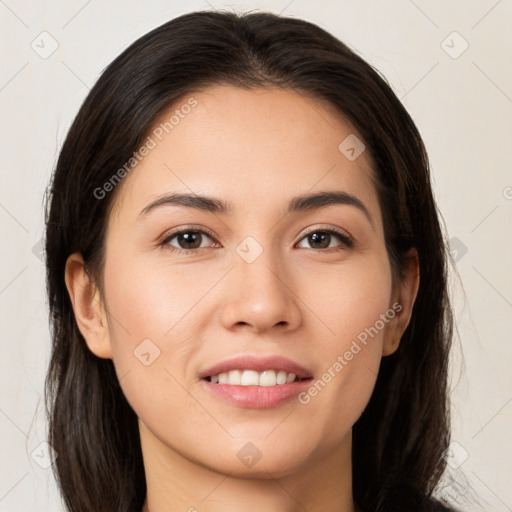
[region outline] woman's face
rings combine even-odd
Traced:
[[[352,427],[370,400],[382,356],[394,350],[392,338],[400,336],[401,296],[393,287],[377,194],[371,178],[371,160],[354,131],[324,106],[288,90],[246,90],[227,86],[211,88],[185,98],[158,119],[137,158],[141,161],[124,178],[108,225],[104,282],[108,328],[102,341],[90,334],[87,338],[92,351],[102,357],[112,357],[124,393],[139,418],[143,445],[162,459],[181,457],[222,473],[283,476],[348,448]]]

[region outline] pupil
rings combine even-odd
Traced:
[[[330,235],[326,233],[314,233],[310,235],[309,234],[310,240],[310,244],[313,245],[316,243],[321,245],[321,248],[325,248],[329,246],[329,239]],[[327,240],[327,243],[324,242]]]
[[[178,237],[180,245],[184,245],[186,246],[182,248],[188,248],[186,249],[194,248],[198,248],[200,244],[196,244],[199,239],[199,233],[189,232],[186,233],[180,233]]]
[[[180,233],[178,237],[180,245],[185,245],[187,249],[199,248],[198,242],[200,238],[199,233],[191,232],[187,232],[185,233]],[[330,234],[326,233],[314,233],[309,236],[310,244],[312,245],[316,244],[323,248],[329,247]]]

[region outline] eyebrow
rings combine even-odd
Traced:
[[[306,194],[295,197],[290,200],[287,209],[287,213],[291,213],[305,211],[335,205],[345,205],[352,206],[360,210],[367,218],[374,229],[374,221],[369,211],[361,200],[355,196],[343,191],[326,191],[310,194]],[[155,209],[164,205],[172,205],[191,208],[215,214],[228,215],[233,211],[232,205],[228,202],[216,198],[194,194],[182,193],[172,193],[160,197],[150,203],[140,212],[139,217],[144,216],[148,214]]]

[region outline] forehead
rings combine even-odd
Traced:
[[[366,150],[355,159],[347,157],[346,146],[361,143],[355,149],[361,151],[362,142],[353,128],[333,107],[290,90],[273,89],[245,89],[229,86],[217,86],[185,96],[171,106],[156,119],[143,143],[150,148],[133,169],[123,179],[114,210],[117,215],[132,216],[137,213],[151,200],[165,192],[176,191],[209,195],[222,197],[234,206],[233,212],[254,209],[255,205],[268,206],[288,201],[289,197],[320,189],[340,189],[357,195],[371,206],[376,200],[371,160]]]

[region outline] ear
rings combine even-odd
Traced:
[[[86,271],[83,259],[80,253],[74,253],[67,258],[65,270],[65,280],[67,289],[69,293],[78,327],[86,342],[90,350],[97,356],[101,358],[112,358],[112,354],[108,324],[106,311],[97,288],[90,278]]]
[[[384,337],[383,349],[382,356],[392,355],[398,348],[400,340],[410,321],[414,304],[417,294],[419,286],[419,260],[417,250],[414,247],[405,254],[403,264],[401,280],[395,284],[390,307],[395,312],[395,316],[389,321]]]

